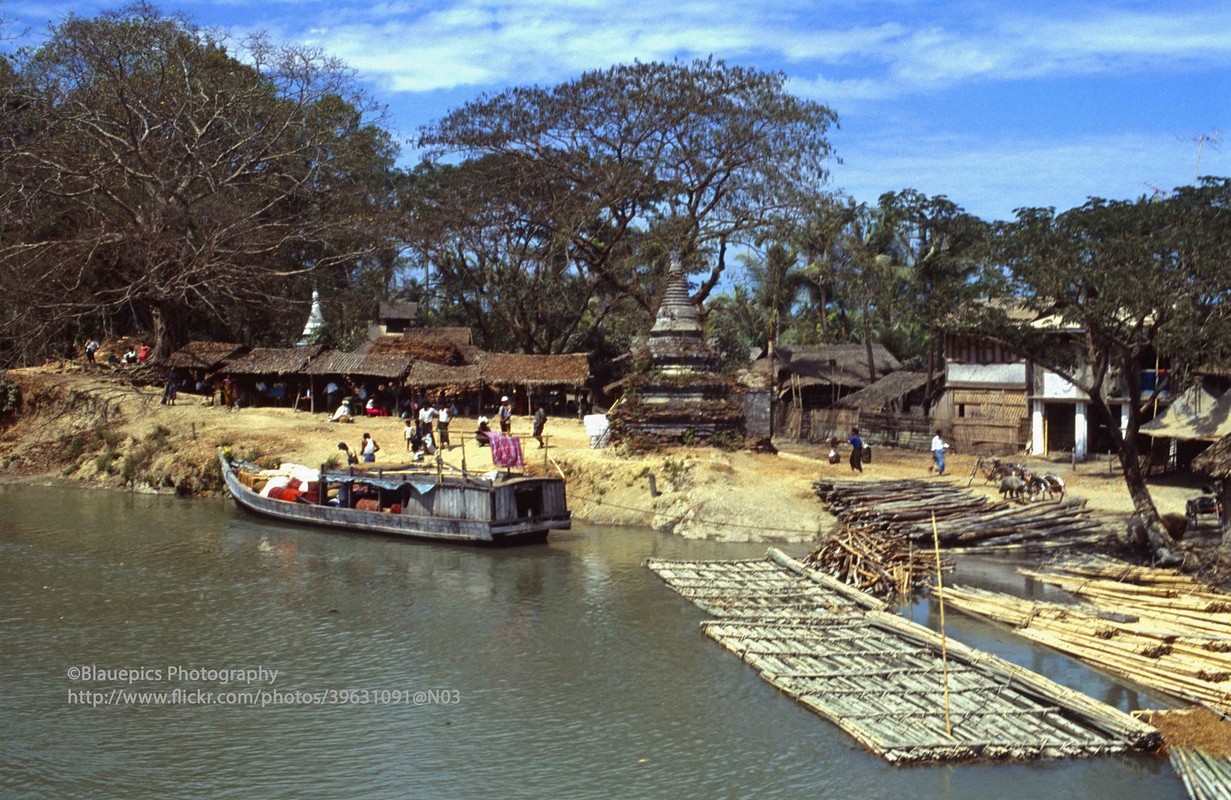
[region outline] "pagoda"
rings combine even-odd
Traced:
[[[316,336],[326,323],[323,314],[318,290],[314,289],[312,293],[312,303],[309,316],[301,337],[296,346],[305,346],[314,342]]]
[[[706,341],[699,311],[690,295],[686,276],[678,255],[671,253],[666,289],[647,338],[633,360],[642,367],[626,378],[626,389],[623,401],[614,413],[618,434],[629,437],[689,443],[708,441],[719,434],[742,439],[743,401],[731,397],[732,382],[718,371],[719,355]]]

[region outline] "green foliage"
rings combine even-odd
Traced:
[[[1102,424],[1118,450],[1129,491],[1139,512],[1157,522],[1157,513],[1144,513],[1154,508],[1136,450],[1143,410],[1153,402],[1153,388],[1140,385],[1142,370],[1160,356],[1168,366],[1176,389],[1200,366],[1231,364],[1231,269],[1231,179],[1206,179],[1200,186],[1182,187],[1167,197],[1124,201],[1094,200],[1057,216],[1053,209],[1020,209],[1016,221],[998,227],[999,256],[1015,282],[1009,295],[988,310],[1001,312],[982,329],[1009,341],[1034,361],[1067,378],[1088,399],[1093,418]],[[1048,324],[1025,325],[1007,314],[1010,302],[1021,305]],[[1109,402],[1109,396],[1127,396],[1129,411],[1124,435]]]
[[[671,489],[678,492],[686,490],[692,484],[692,464],[685,459],[668,458],[664,459],[662,468],[664,476]]]
[[[4,371],[0,369],[0,419],[15,413],[20,406],[21,398],[20,385],[7,377]]]

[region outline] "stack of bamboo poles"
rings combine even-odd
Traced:
[[[1081,542],[1098,542],[1108,538],[1109,532],[1101,523],[1091,518],[1083,500],[1071,498],[1060,504],[1042,503],[1023,505],[1015,503],[994,503],[985,496],[943,483],[918,480],[897,480],[872,483],[853,481],[820,481],[813,484],[815,491],[837,517],[848,524],[902,535],[918,541],[932,542],[933,538],[932,519],[936,520],[935,534],[943,547],[1032,548],[1067,546]]]
[[[1231,711],[1231,630],[1224,626],[1221,637],[1199,627],[1167,625],[1160,619],[1145,619],[1127,614],[1123,606],[1073,606],[1031,601],[977,589],[946,587],[945,596],[947,606],[1012,626],[1023,637],[1069,654],[1105,670],[1167,694]]]
[[[1227,800],[1231,795],[1231,758],[1219,758],[1199,749],[1185,748],[1170,748],[1167,753],[1173,768],[1181,777],[1192,800]]]
[[[1168,633],[1211,637],[1211,645],[1231,650],[1231,595],[1220,592],[1190,576],[1174,570],[1134,566],[1105,557],[1070,558],[1052,564],[1044,571],[1022,570],[1024,574],[1041,581],[1058,586],[1100,608],[1131,613],[1163,634]]]
[[[902,602],[928,589],[935,584],[938,563],[933,552],[915,546],[906,536],[881,533],[865,526],[844,526],[802,560],[805,564],[833,576],[840,581],[888,602]],[[944,569],[952,570],[952,562],[941,562]]]

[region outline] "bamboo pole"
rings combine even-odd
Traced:
[[[937,532],[935,516],[933,516],[932,521],[934,537],[934,547],[936,564],[937,595],[940,617],[941,655],[942,659],[942,676],[944,691],[945,719],[946,733],[952,735],[949,700],[948,657],[947,659],[947,639],[945,629],[945,620],[942,571],[939,544],[939,536]]]

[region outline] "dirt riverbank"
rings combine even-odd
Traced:
[[[68,363],[8,372],[22,387],[23,404],[19,416],[0,432],[0,479],[8,481],[64,481],[139,491],[207,494],[221,490],[220,477],[214,455],[217,446],[230,446],[246,458],[319,465],[338,455],[339,440],[355,447],[366,430],[383,446],[377,460],[392,465],[406,459],[402,420],[372,417],[349,424],[330,423],[327,414],[280,408],[246,408],[237,412],[206,405],[199,396],[181,394],[176,406],[161,405],[161,388],[134,386],[124,369]],[[833,524],[810,487],[819,476],[852,477],[845,460],[836,466],[823,462],[827,448],[780,442],[778,455],[690,448],[630,457],[614,447],[593,450],[578,419],[549,419],[549,447],[540,450],[530,436],[530,418],[516,418],[513,432],[523,436],[530,471],[561,473],[568,479],[569,503],[577,519],[606,524],[646,526],[688,537],[735,541],[806,543],[821,539]],[[1109,524],[1121,528],[1132,509],[1122,480],[1105,458],[1076,466],[1038,461],[1033,466],[1061,473],[1073,495],[1081,496]],[[860,480],[929,476],[930,454],[877,447]],[[454,447],[445,454],[446,463],[480,473],[491,468],[489,450],[474,446],[472,419],[458,419],[452,426]],[[1154,495],[1161,512],[1183,512],[1185,500],[1195,493],[1199,479],[1181,476],[1155,482]],[[972,454],[951,454],[947,475],[933,478],[966,487],[977,459]],[[1216,537],[1212,527],[1189,538],[1197,544]],[[970,488],[991,494],[995,490],[976,477]]]

